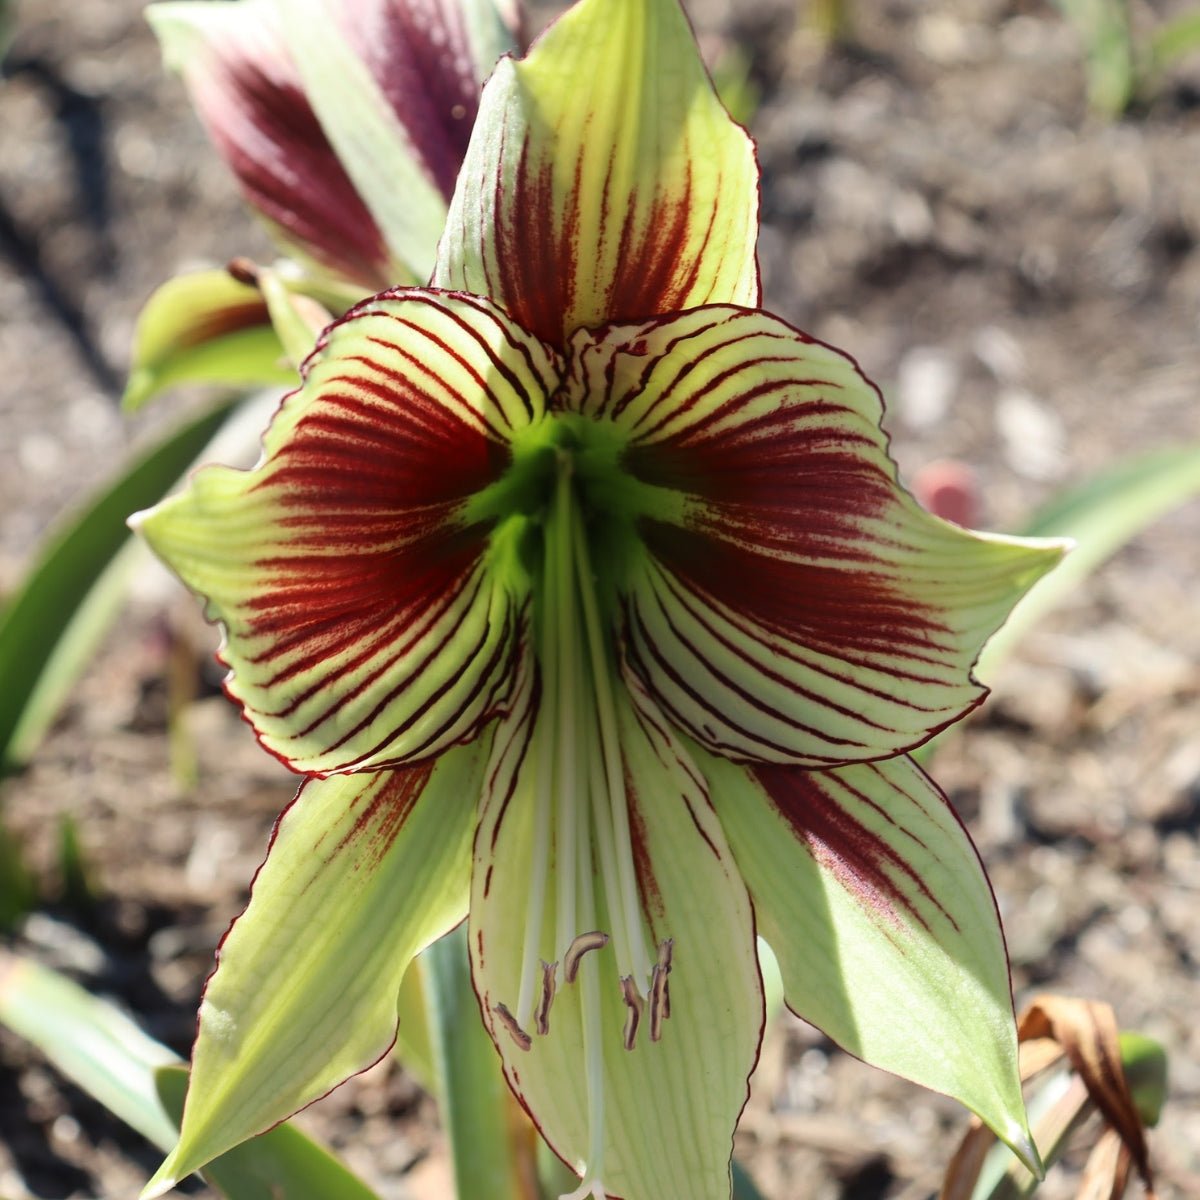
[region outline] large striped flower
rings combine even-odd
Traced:
[[[940,792],[904,755],[982,699],[969,665],[1019,596],[1057,558],[1057,547],[967,533],[925,514],[898,485],[880,426],[881,399],[850,358],[757,309],[756,176],[750,144],[717,104],[675,0],[583,0],[520,63],[504,60],[487,88],[430,289],[393,289],[361,304],[326,333],[268,432],[257,469],[201,471],[188,492],[142,517],[141,531],[225,625],[229,688],[265,747],[310,780],[281,819],[246,913],[229,932],[203,1004],[182,1141],[157,1178],[158,1189],[320,1095],[385,1052],[394,1035],[398,984],[414,953],[467,914],[475,988],[513,1089],[581,1181],[575,1197],[727,1198],[730,1141],[756,1057],[763,1018],[755,929],[779,956],[789,1004],[857,1055],[964,1100],[1016,1147],[1027,1145],[1004,948],[992,897],[973,848]]]

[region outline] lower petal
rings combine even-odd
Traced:
[[[546,883],[547,897],[555,896],[564,869],[587,877],[577,914],[578,934],[612,931],[612,939],[581,954],[576,977],[568,983],[555,904],[548,901],[534,935],[537,958],[565,969],[540,968],[539,983],[554,978],[553,1001],[540,1007],[527,1032],[518,1020],[522,965],[528,954],[530,880],[536,879],[538,738],[543,730],[510,728],[508,763],[499,760],[477,835],[470,938],[474,977],[486,1022],[504,1061],[507,1079],[555,1151],[584,1178],[575,1196],[610,1196],[633,1200],[686,1197],[690,1200],[728,1200],[732,1132],[746,1099],[762,1028],[763,1006],[750,904],[698,773],[664,724],[650,724],[623,696],[617,701],[624,778],[621,782],[636,869],[635,904],[641,935],[670,970],[669,995],[663,978],[657,997],[648,979],[622,965],[620,887],[607,885],[601,852],[593,855],[591,843],[569,867],[552,856]]]
[[[857,1057],[964,1102],[1022,1156],[1030,1150],[1017,1066],[1016,1038],[1006,952],[994,900],[974,846],[941,792],[907,757],[825,771],[780,767],[747,767],[695,752],[712,788],[713,801],[754,900],[759,931],[778,956],[788,1005]]]
[[[254,882],[249,906],[228,932],[218,952],[218,966],[205,988],[180,1143],[152,1181],[147,1195],[159,1195],[221,1153],[282,1120],[385,1055],[395,1038],[398,990],[407,965],[418,952],[464,917],[473,811],[481,780],[482,750],[474,745],[452,750],[434,765],[308,782],[277,824],[269,853]]]

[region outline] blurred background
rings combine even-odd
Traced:
[[[688,7],[729,103],[757,136],[763,176],[761,257],[768,309],[851,353],[884,393],[901,475],[928,503],[982,528],[1019,531],[1049,499],[1137,453],[1200,439],[1200,50],[1162,46],[1158,33],[1200,8],[1187,2],[1060,4],[1030,0],[694,0]],[[1153,1145],[1164,1198],[1200,1195],[1200,506],[1192,499],[1134,539],[1017,647],[984,710],[939,747],[930,767],[977,839],[1005,918],[1018,1003],[1045,989],[1113,1003],[1121,1024],[1157,1037],[1170,1053],[1171,1094]],[[274,255],[191,114],[178,81],[165,77],[138,0],[24,0],[9,10],[0,117],[0,599],[18,586],[55,521],[113,476],[144,441],[205,395],[181,390],[131,419],[119,411],[136,315],[154,287],[185,267]],[[187,599],[148,566],[81,684],[26,768],[0,783],[0,816],[30,878],[32,912],[10,922],[8,942],[124,1004],[152,1035],[186,1055],[200,987],[218,937],[236,911],[294,781],[263,753],[218,692],[212,637]],[[913,1198],[933,1193],[965,1119],[956,1106],[865,1068],[791,1017],[771,1033],[737,1146],[770,1200]],[[0,1197],[19,1200],[132,1195],[155,1166],[157,1154],[0,1028]],[[432,1104],[392,1061],[355,1080],[302,1117],[388,1200],[444,1196],[446,1163]],[[1131,33],[1123,49],[1101,54],[1106,14],[1128,7]],[[1040,1196],[1073,1195],[1069,1173],[1051,1179]],[[531,30],[556,10],[537,5]]]

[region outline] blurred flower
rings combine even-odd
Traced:
[[[311,268],[352,285],[362,295],[394,284],[425,281],[478,108],[479,89],[499,56],[515,44],[516,12],[491,0],[277,0],[186,0],[153,5],[147,10],[169,63],[181,72],[197,112],[248,201],[289,253]]]
[[[499,56],[518,44],[521,12],[513,0],[182,0],[152,5],[146,11],[169,63],[181,73],[197,112],[248,201],[288,257],[267,270],[245,262],[232,278],[220,269],[190,272],[166,283],[149,299],[139,319],[126,406],[134,409],[176,383],[274,384],[295,378],[294,366],[312,347],[316,334],[292,310],[316,300],[327,318],[382,287],[427,281],[477,110],[481,86]]]

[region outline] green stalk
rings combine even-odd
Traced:
[[[499,1057],[481,1022],[469,967],[465,926],[461,926],[427,949],[421,958],[430,1041],[437,1078],[441,1117],[450,1141],[457,1196],[462,1200],[490,1196],[527,1200],[540,1200],[537,1182],[535,1132],[513,1100],[501,1072]]]

